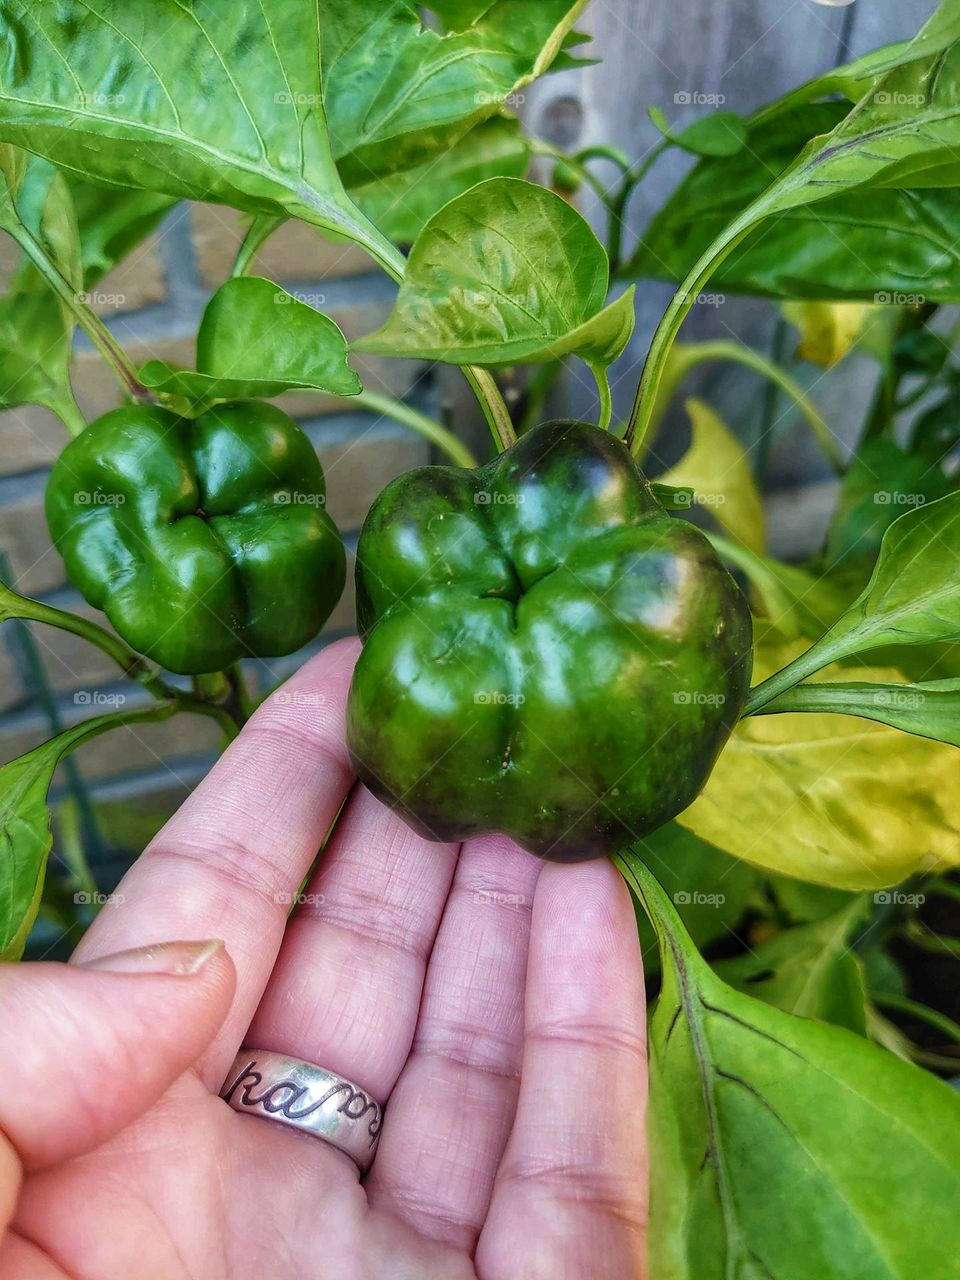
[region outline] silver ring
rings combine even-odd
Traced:
[[[382,1124],[382,1107],[356,1085],[340,1076],[308,1062],[269,1051],[250,1049],[239,1052],[219,1095],[237,1112],[255,1114],[306,1132],[338,1148],[352,1158],[363,1175],[372,1164]]]

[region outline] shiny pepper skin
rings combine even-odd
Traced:
[[[345,554],[337,529],[325,510],[324,473],[312,445],[294,421],[274,406],[252,401],[218,405],[191,422],[157,407],[124,407],[97,419],[66,447],[53,469],[46,492],[47,524],[72,581],[89,603],[105,612],[118,634],[137,650],[171,671],[190,675],[218,671],[247,656],[274,657],[294,652],[317,634],[341,595],[345,577]]]
[[[749,686],[752,635],[748,603],[701,532],[662,510],[627,448],[610,434],[576,421],[539,425],[491,463],[474,471],[432,466],[403,474],[383,491],[366,518],[357,553],[358,622],[364,644],[348,699],[348,744],[358,773],[370,790],[430,840],[458,841],[487,832],[504,832],[534,854],[556,861],[578,861],[609,854],[678,814],[696,798],[741,712]]]

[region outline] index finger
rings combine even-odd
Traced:
[[[216,937],[223,940],[238,973],[232,1008],[204,1062],[226,1068],[253,1016],[280,947],[290,906],[354,780],[345,745],[344,722],[346,696],[360,643],[346,639],[322,651],[264,703],[215,766],[122,879],[114,897],[116,905],[104,908],[80,943],[73,959],[84,960],[152,943]]]

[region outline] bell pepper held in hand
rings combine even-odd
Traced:
[[[618,439],[588,424],[555,421],[533,429],[497,459],[475,471],[430,466],[402,475],[384,490],[367,516],[357,552],[358,621],[364,644],[348,699],[348,744],[359,775],[370,789],[428,839],[456,841],[487,832],[503,832],[540,857],[570,862],[608,854],[677,815],[697,796],[743,707],[751,673],[751,620],[747,602],[701,532],[663,512],[630,453]]]

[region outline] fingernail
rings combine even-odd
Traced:
[[[120,952],[80,963],[79,967],[89,968],[118,973],[147,973],[177,975],[195,975],[211,957],[223,948],[224,941],[217,939],[194,942],[178,941],[152,945]]]

